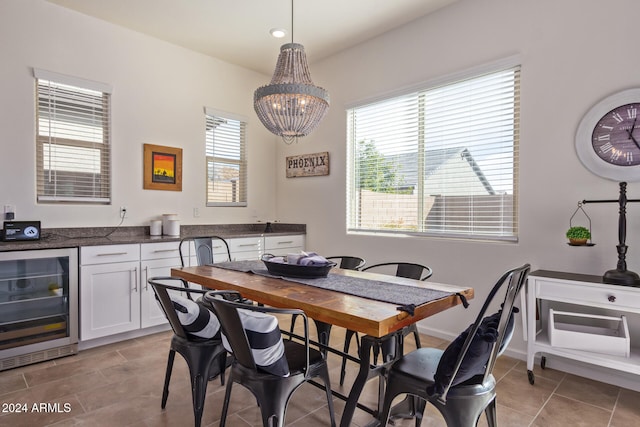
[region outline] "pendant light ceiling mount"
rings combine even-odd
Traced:
[[[329,93],[324,89],[313,84],[310,73],[303,45],[293,42],[293,0],[291,1],[291,42],[281,46],[275,70],[270,84],[258,88],[254,93],[254,108],[260,120],[267,129],[274,134],[282,137],[285,143],[290,144],[300,137],[306,136],[315,129],[327,113],[329,106]]]

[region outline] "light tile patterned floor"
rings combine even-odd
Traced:
[[[14,427],[69,426],[125,426],[144,427],[193,425],[191,394],[186,365],[181,357],[177,355],[167,406],[161,411],[160,404],[170,333],[166,332],[85,351],[78,355],[0,372],[0,426]],[[498,418],[500,427],[539,426],[543,427],[568,426],[625,427],[640,425],[640,393],[566,374],[552,369],[536,369],[536,383],[532,387],[528,382],[524,362],[502,356],[499,360],[494,374],[498,380]],[[287,414],[287,425],[294,427],[327,426],[329,418],[324,393],[313,386],[304,386],[293,395]],[[249,392],[238,386],[234,390],[227,426],[261,426],[258,408]],[[217,379],[209,382],[202,426],[217,426],[225,390]],[[422,425],[426,427],[445,426],[444,421],[434,409],[428,406]],[[340,358],[332,355],[329,360],[333,387],[339,389]],[[377,386],[373,380],[367,386],[361,400],[370,404],[375,403]],[[422,336],[423,346],[445,347],[447,342],[434,338]],[[358,410],[352,425],[359,427],[371,420],[368,414]],[[334,328],[332,339],[336,346],[341,346],[344,334],[340,328]],[[357,367],[350,363],[345,384],[352,384]],[[342,401],[334,399],[336,416],[339,421],[344,406]],[[395,426],[413,426],[413,420],[398,420]],[[27,404],[27,412],[16,412],[17,405]],[[33,411],[34,404],[45,404],[42,412]],[[478,425],[487,426],[484,416]],[[407,338],[409,347],[413,340]],[[349,392],[346,386],[341,392]]]

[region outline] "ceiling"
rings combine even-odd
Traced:
[[[292,3],[288,0],[47,0],[52,3],[107,21],[234,64],[270,75],[273,71],[280,46],[291,41]],[[293,4],[293,41],[304,45],[310,64],[412,21],[459,0],[299,0]],[[287,37],[280,39],[274,38],[268,33],[271,28],[282,28],[288,31]]]

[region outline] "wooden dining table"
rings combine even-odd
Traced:
[[[364,409],[376,419],[380,411],[381,400],[375,410],[361,406],[358,400],[366,382],[372,378],[383,376],[390,365],[402,355],[403,328],[428,317],[454,307],[474,297],[474,288],[421,281],[381,274],[333,268],[330,273],[363,279],[371,280],[373,293],[373,284],[381,282],[419,287],[446,292],[447,296],[413,307],[407,311],[399,311],[398,304],[391,303],[307,285],[280,278],[217,267],[212,265],[176,268],[171,269],[171,275],[215,290],[234,290],[240,292],[243,297],[268,306],[300,309],[316,323],[319,344],[328,349],[331,326],[343,327],[363,334],[359,355],[360,369],[347,397],[333,392],[347,401],[340,423],[341,427],[349,427],[356,408]],[[370,354],[372,349],[379,349],[384,353],[380,363],[372,363]],[[332,348],[332,352],[340,354],[338,350]]]

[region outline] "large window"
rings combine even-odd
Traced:
[[[349,156],[348,165],[348,231],[366,231],[499,240],[517,240],[517,192],[519,113],[519,66],[466,77],[352,108],[347,111]]]
[[[245,132],[246,126],[246,120],[235,118],[226,113],[221,113],[205,108],[206,124],[206,151],[207,173],[207,206],[247,206],[247,172]]]
[[[111,178],[110,153],[110,86],[36,69],[33,72],[36,79],[36,154],[37,176],[37,199],[39,203],[56,203],[61,202],[110,204],[111,196],[110,184]]]

